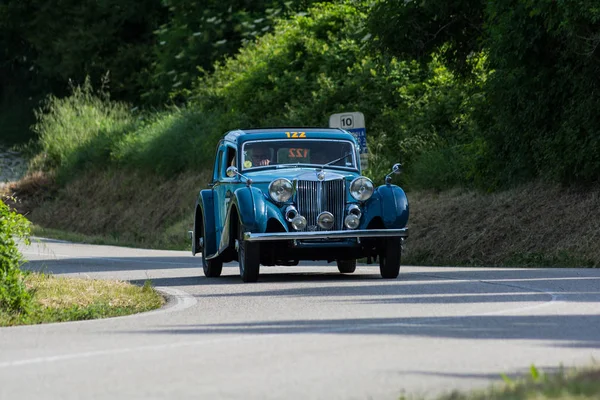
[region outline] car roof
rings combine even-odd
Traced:
[[[282,139],[291,138],[294,133],[299,134],[304,133],[307,139],[342,139],[356,141],[353,135],[347,131],[339,128],[307,127],[278,127],[276,128],[270,127],[268,128],[239,129],[231,131],[225,134],[224,140],[236,143],[241,143],[250,140],[261,140]]]

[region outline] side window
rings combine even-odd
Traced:
[[[223,155],[224,151],[222,149],[218,151],[215,161],[215,164],[213,176],[213,180],[216,181],[222,176],[222,164]]]
[[[231,166],[239,167],[237,165],[236,150],[232,147],[227,147],[226,152],[227,150],[225,169]]]

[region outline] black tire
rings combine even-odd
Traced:
[[[246,242],[243,238],[243,227],[240,222],[238,226],[238,259],[241,279],[245,282],[255,282],[258,280],[260,268],[260,262],[259,243]]]
[[[340,273],[351,273],[355,272],[356,266],[356,260],[354,259],[352,260],[337,260],[337,266]]]
[[[201,230],[202,235],[199,239],[194,238],[194,240],[197,240],[196,244],[201,250],[201,256],[204,274],[205,276],[210,278],[219,277],[222,271],[223,263],[220,257],[213,258],[209,260],[205,258],[205,253],[204,246],[200,244],[204,242],[205,234],[204,225]]]
[[[383,279],[396,279],[399,274],[401,259],[401,238],[397,237],[383,239],[379,254],[380,273]]]

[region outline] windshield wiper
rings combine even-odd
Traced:
[[[352,154],[352,152],[347,152],[346,154],[339,158],[322,165],[324,166],[321,167],[324,167],[342,160],[346,158]]]

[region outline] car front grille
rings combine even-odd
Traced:
[[[297,180],[296,202],[299,214],[305,217],[307,221],[307,226],[304,231],[324,231],[317,224],[317,217],[322,211],[327,211],[333,214],[334,218],[334,225],[332,230],[339,230],[343,229],[343,223],[345,200],[345,179],[337,179],[329,181],[315,181]]]

